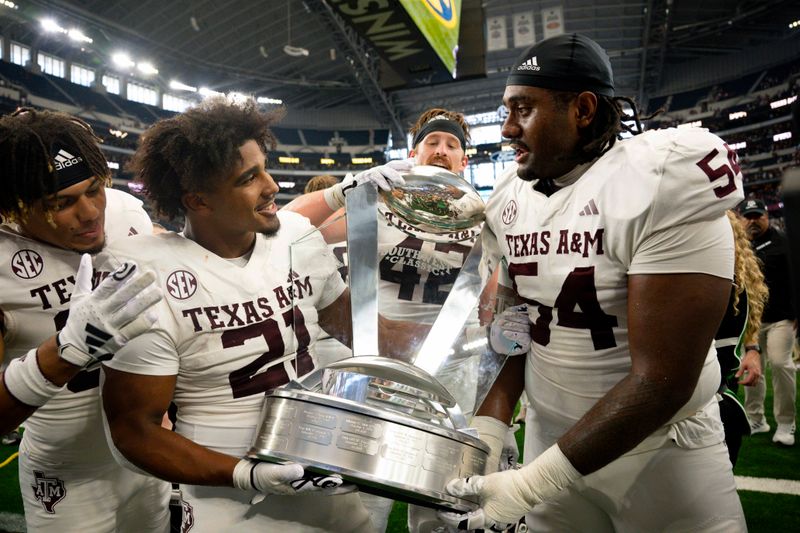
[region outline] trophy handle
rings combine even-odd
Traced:
[[[378,244],[377,203],[377,192],[375,186],[357,186],[346,194],[347,238],[349,261],[349,277],[352,325],[352,346],[354,356],[378,355],[378,271],[377,248]]]

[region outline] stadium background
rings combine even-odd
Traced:
[[[738,152],[748,196],[765,199],[774,223],[782,225],[781,180],[785,168],[800,164],[797,138],[791,136],[790,104],[797,98],[800,65],[800,2],[776,0],[403,0],[376,2],[341,0],[295,0],[268,2],[237,0],[85,0],[0,0],[0,112],[7,113],[22,105],[67,111],[87,119],[104,140],[103,149],[113,170],[115,187],[132,190],[125,164],[145,127],[214,93],[238,93],[259,97],[266,108],[283,107],[287,114],[275,131],[279,144],[267,166],[280,185],[279,203],[285,203],[301,192],[308,179],[323,172],[340,176],[406,155],[406,130],[424,108],[440,106],[463,112],[472,124],[471,164],[464,175],[487,197],[497,176],[511,159],[498,132],[503,113],[499,106],[507,71],[524,46],[554,32],[581,32],[593,38],[609,51],[618,94],[633,97],[644,111],[665,110],[645,127],[707,127]],[[741,493],[751,531],[800,530],[800,448],[777,448],[765,434],[745,440],[736,475],[794,480],[784,483],[759,482]],[[0,468],[0,529],[14,530],[15,513],[21,512],[14,461]],[[452,44],[458,42],[457,80],[453,79]],[[0,463],[14,453],[15,446],[0,447]],[[400,518],[392,522],[392,531],[404,531]],[[161,221],[168,227],[178,227],[180,221]]]

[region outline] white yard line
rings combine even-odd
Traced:
[[[736,476],[735,479],[738,490],[743,490],[759,492],[782,494],[800,495],[800,481],[794,480],[777,479],[771,478],[760,478],[741,476]]]

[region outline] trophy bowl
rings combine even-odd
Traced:
[[[431,508],[463,512],[477,509],[477,502],[449,495],[445,490],[446,483],[455,478],[484,474],[489,447],[470,434],[440,425],[431,424],[392,410],[299,388],[281,388],[267,395],[257,436],[248,456],[254,459],[272,462],[297,462],[310,471],[321,473],[335,473],[366,492]]]
[[[389,191],[380,191],[385,205],[406,224],[411,226],[412,230],[437,235],[453,234],[469,230],[483,222],[485,205],[481,197],[469,183],[460,176],[439,167],[422,165],[412,168],[410,172],[403,175],[406,183]]]

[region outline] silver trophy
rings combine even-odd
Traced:
[[[451,479],[484,474],[489,449],[468,426],[464,412],[471,413],[483,399],[505,360],[489,350],[484,334],[474,342],[464,341],[464,323],[476,323],[478,299],[486,283],[479,274],[480,240],[470,250],[435,320],[417,353],[400,358],[382,357],[378,350],[378,313],[385,314],[379,297],[378,218],[385,219],[410,236],[444,246],[476,237],[483,217],[483,202],[475,190],[459,176],[436,167],[422,166],[405,175],[406,185],[383,194],[381,203],[374,187],[358,187],[347,194],[347,244],[352,321],[352,356],[322,367],[266,395],[260,426],[249,457],[272,462],[294,461],[315,472],[335,473],[367,492],[433,508],[461,511],[475,510],[477,502],[447,495],[444,487]],[[304,264],[311,259],[303,250],[321,237],[310,234],[292,244],[292,260]]]

